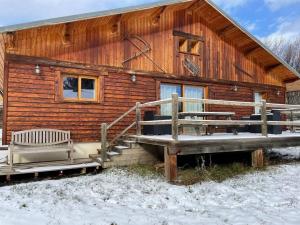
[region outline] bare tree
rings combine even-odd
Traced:
[[[300,73],[300,36],[298,37],[290,40],[283,38],[269,38],[263,41],[269,48],[284,60],[294,68]]]

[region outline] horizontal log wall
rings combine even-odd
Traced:
[[[235,93],[233,86],[226,85],[212,85],[209,89],[209,94],[208,98],[213,99],[224,100],[224,99],[233,101],[254,102],[254,92],[259,92],[264,93],[267,97],[267,102],[278,103],[285,103],[285,93],[284,89],[267,89],[267,87],[247,87],[245,86],[239,87]],[[254,112],[253,107],[243,107],[221,106],[212,105],[207,108],[211,111],[226,111],[230,112],[234,111],[236,113],[236,117],[239,118],[243,116],[248,116]],[[280,90],[280,94],[278,97],[278,90]]]
[[[57,100],[56,91],[57,86],[56,81],[57,71],[62,71],[64,68],[45,66],[41,67],[42,74],[37,76],[34,72],[34,65],[30,65],[15,63],[10,63],[9,68],[8,91],[7,126],[7,140],[10,140],[11,131],[17,131],[36,128],[52,128],[57,129],[70,130],[74,140],[78,142],[90,142],[100,140],[100,129],[101,123],[110,123],[134,106],[136,102],[143,102],[155,101],[159,97],[158,79],[147,76],[138,76],[135,84],[130,79],[130,75],[119,73],[110,73],[103,75],[104,79],[104,99],[103,103],[71,103],[61,102]],[[207,83],[209,98],[244,101],[253,101],[253,91],[258,90],[264,90],[268,93],[269,101],[280,103],[284,103],[284,95],[276,96],[276,88],[263,85],[260,88],[256,87],[239,87],[237,92],[232,91],[232,85]],[[235,108],[223,106],[210,106],[209,110],[216,111],[236,111],[238,117],[253,113],[253,108],[244,108],[246,107]],[[136,119],[133,113],[111,129],[110,137],[116,134],[129,125]],[[170,78],[169,82],[177,82],[186,83],[186,81],[171,80]],[[76,70],[72,69],[79,74],[84,70]],[[95,70],[90,72],[95,75]],[[88,70],[83,71],[88,74]]]
[[[65,24],[44,27],[16,32],[14,38],[14,48],[10,48],[7,53],[31,56],[45,57],[53,59],[91,64],[104,65],[123,67],[122,61],[134,55],[140,51],[124,38],[129,35],[137,35],[141,37],[150,44],[151,50],[146,54],[154,60],[158,67],[143,55],[125,64],[125,68],[147,71],[160,71],[159,67],[169,74],[192,76],[183,66],[183,61],[186,55],[177,52],[173,31],[175,30],[200,36],[204,39],[201,56],[189,56],[200,68],[200,72],[199,77],[216,80],[224,80],[284,86],[282,78],[268,72],[250,54],[246,57],[236,46],[237,43],[226,39],[216,32],[211,25],[209,25],[203,13],[198,13],[188,14],[185,9],[180,10],[169,7],[159,15],[158,23],[153,23],[153,16],[154,10],[132,13],[122,17],[114,16]],[[144,49],[145,46],[136,40],[132,39],[137,45]]]
[[[34,74],[34,65],[10,64],[9,73],[8,94],[7,136],[10,140],[11,131],[17,131],[35,128],[52,128],[72,131],[72,138],[77,141],[86,142],[100,140],[100,126],[102,122],[110,123],[131,107],[138,101],[145,102],[155,100],[156,96],[155,87],[155,81],[151,78],[140,78],[136,84],[132,83],[128,74],[116,74],[112,73],[104,76],[104,80],[105,86],[103,103],[69,103],[57,101],[56,92],[56,73],[57,69],[52,69],[49,67],[41,67],[42,74],[38,75]],[[121,123],[111,129],[112,133],[119,131],[134,120],[134,113]]]
[[[5,45],[4,38],[3,34],[0,34],[0,90],[4,91],[3,90],[4,76],[4,61],[5,49]],[[1,103],[3,98],[1,95],[0,97]]]

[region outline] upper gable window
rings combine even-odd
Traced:
[[[179,53],[189,54],[199,56],[201,56],[202,49],[201,44],[203,42],[203,38],[199,36],[194,35],[178,31],[174,31],[173,34],[176,38],[177,36],[177,42],[176,42],[178,46],[177,47]]]
[[[198,40],[194,40],[182,38],[180,38],[179,43],[179,52],[182,53],[192,54],[196,55],[200,55],[200,41]]]

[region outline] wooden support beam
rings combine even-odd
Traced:
[[[194,11],[195,11],[204,6],[206,6],[206,5],[205,1],[194,1],[194,3],[193,3],[186,9],[186,13],[189,15],[192,15]]]
[[[142,118],[141,111],[141,106],[140,108],[141,103],[139,102],[137,102],[136,105],[136,135],[138,135],[138,136],[142,134],[141,127],[141,116]]]
[[[228,32],[236,28],[233,24],[231,24],[224,27],[224,28],[217,30],[217,34],[220,36],[224,35]]]
[[[294,78],[289,78],[282,81],[285,83],[292,83],[299,80],[298,76],[296,79],[296,77]]]
[[[203,36],[194,35],[189,33],[181,32],[183,31],[173,30],[173,36],[177,36],[182,37],[186,39],[191,39],[198,40],[204,42],[205,40]]]
[[[170,154],[168,147],[165,147],[164,151],[164,155],[165,171],[165,176],[167,180],[167,181],[171,182],[175,182],[177,179],[177,155],[175,154]]]
[[[276,63],[276,64],[265,67],[265,71],[268,73],[269,73],[281,66],[283,65],[280,63]]]
[[[11,175],[9,174],[7,175],[6,176],[6,181],[9,182],[11,181]]]
[[[123,17],[123,14],[117,14],[119,15],[115,15],[110,21],[110,24],[112,24],[111,26],[111,30],[112,34],[119,34],[121,31],[121,21]]]
[[[152,20],[152,24],[155,25],[157,25],[159,23],[161,16],[165,11],[167,7],[168,6],[163,6],[161,7],[157,10],[151,15]]]
[[[178,94],[172,94],[172,136],[173,140],[178,141],[178,113],[179,107]]]
[[[82,168],[81,171],[81,173],[79,174],[83,175],[87,173],[87,168]]]
[[[268,128],[267,113],[267,107],[266,100],[262,100],[261,113],[261,117],[262,123],[261,127],[262,135],[267,137],[268,135]]]
[[[104,163],[107,159],[107,125],[106,123],[102,123],[101,126],[101,157]]]
[[[68,23],[64,24],[64,25],[62,33],[62,41],[63,43],[66,47],[71,46],[72,42],[71,41],[71,24],[69,23]]]
[[[264,165],[264,154],[263,149],[258,149],[256,150],[251,153],[252,155],[251,154],[252,158],[252,167],[257,168],[262,168]]]
[[[10,32],[6,33],[6,38],[5,45],[8,50],[12,50],[15,49],[16,45],[16,36],[15,32]]]
[[[257,46],[253,47],[249,49],[247,49],[244,53],[246,57],[249,56],[250,56],[255,53],[255,52],[261,48],[260,46]]]

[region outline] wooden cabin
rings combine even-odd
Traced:
[[[227,15],[209,0],[169,0],[149,4],[42,21],[0,28],[0,87],[3,93],[3,144],[10,144],[13,132],[34,129],[44,128],[70,131],[74,142],[77,157],[84,158],[97,153],[101,139],[101,124],[110,124],[107,138],[112,139],[136,120],[136,114],[129,115],[122,121],[117,119],[138,103],[146,103],[171,98],[173,92],[184,98],[204,99],[259,103],[264,99],[270,103],[285,104],[286,84],[299,79],[299,74]],[[257,112],[259,105],[239,106],[210,104],[182,103],[182,109],[212,112],[234,112],[234,118],[238,120]],[[154,104],[150,110],[162,115],[172,115],[171,104],[160,107]],[[19,157],[20,162],[33,159]]]

